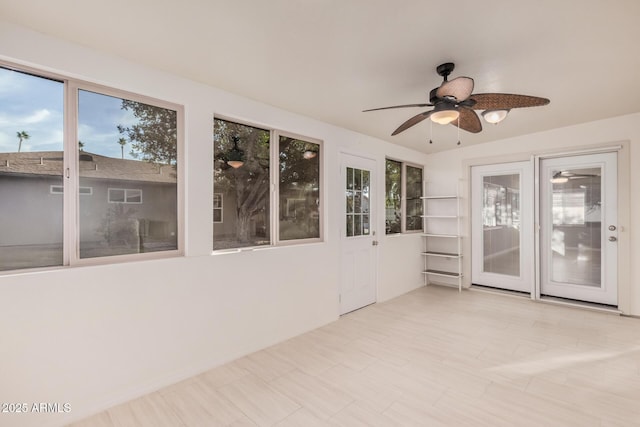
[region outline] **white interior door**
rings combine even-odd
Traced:
[[[525,161],[472,167],[472,284],[524,292],[532,293],[534,284],[533,265],[533,168],[531,162]]]
[[[341,253],[340,315],[376,302],[377,292],[376,249],[377,243],[375,236],[375,208],[373,210],[376,161],[352,155],[343,154],[341,165],[341,181],[345,190],[341,205],[341,217],[344,225],[341,229]]]
[[[540,257],[541,271],[540,294],[617,306],[617,153],[602,153],[540,160]]]

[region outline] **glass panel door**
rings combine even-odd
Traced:
[[[531,162],[518,162],[512,163],[472,167],[472,283],[480,285],[525,292],[531,292],[533,283],[532,276],[532,189]]]
[[[540,214],[542,258],[541,294],[612,305],[617,305],[617,188],[616,153],[604,153],[542,160],[540,177],[541,195],[541,210]]]

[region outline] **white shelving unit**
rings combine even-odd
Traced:
[[[424,249],[422,253],[424,260],[423,274],[425,278],[425,285],[432,283],[431,278],[446,278],[446,283],[438,282],[438,284],[457,284],[458,290],[462,290],[462,248],[460,199],[458,190],[455,195],[432,195],[420,197],[423,201],[423,231]]]

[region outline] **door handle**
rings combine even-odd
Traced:
[[[618,239],[614,236],[609,236],[608,240],[611,242],[616,242],[617,240]]]
[[[376,240],[373,240],[372,242],[372,246],[376,246],[380,243]]]

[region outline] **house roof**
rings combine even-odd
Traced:
[[[176,183],[176,173],[174,167],[170,165],[134,160],[113,158],[86,152],[80,152],[79,159],[80,176],[84,178],[89,178],[147,182],[152,183]],[[45,151],[41,152],[22,152],[0,153],[0,174],[51,176],[63,174],[63,153],[59,151]]]
[[[475,93],[499,92],[532,95],[551,99],[549,106],[512,110],[505,121],[496,126],[483,123],[483,131],[476,134],[461,132],[463,146],[527,134],[632,113],[640,111],[635,94],[640,93],[640,49],[640,0],[587,1],[583,0],[485,1],[365,0],[192,0],[162,3],[162,7],[150,7],[146,0],[79,1],[0,0],[0,16],[5,20],[112,55],[217,87],[264,103],[425,152],[455,148],[458,137],[456,128],[423,122],[394,137],[390,133],[408,118],[430,108],[410,108],[362,113],[367,108],[428,102],[429,91],[443,83],[435,69],[440,63],[453,62],[457,65],[450,77],[469,76],[475,80]],[[119,70],[115,69],[112,77],[117,81]],[[262,122],[264,117],[247,118]]]

